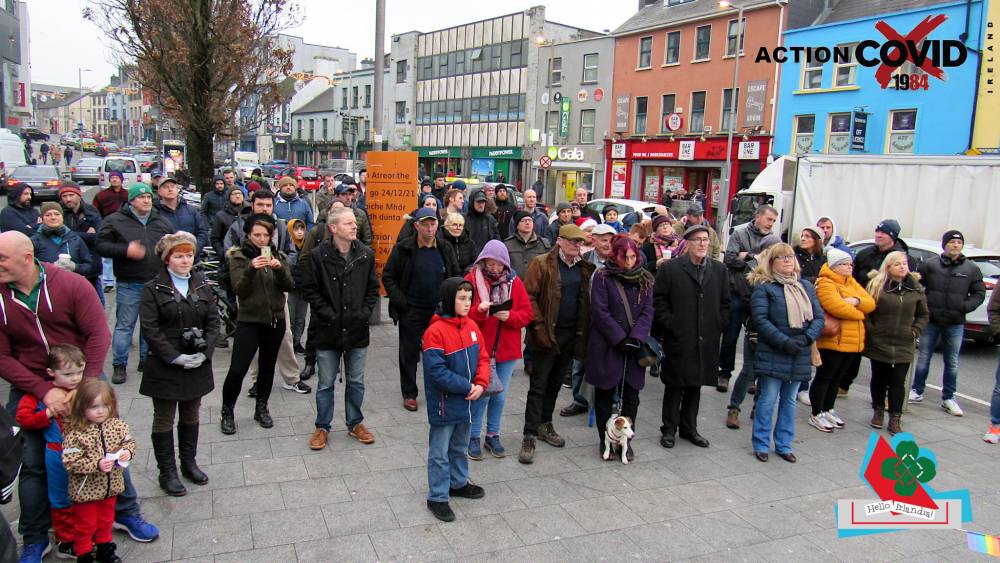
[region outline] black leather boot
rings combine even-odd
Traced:
[[[268,411],[267,402],[258,399],[256,403],[254,418],[263,428],[273,428],[273,421]]]
[[[221,408],[221,414],[220,429],[223,434],[231,435],[236,433],[236,426],[233,408],[232,406],[223,405]]]
[[[177,429],[178,447],[180,463],[180,470],[182,475],[197,485],[204,485],[208,483],[209,478],[198,466],[196,461],[199,427],[197,424],[178,424]]]
[[[120,557],[116,554],[116,544],[112,542],[96,544],[96,563],[121,563],[122,561]]]
[[[150,435],[159,472],[159,485],[169,496],[184,496],[187,491],[179,479],[175,462],[173,432],[155,432]]]

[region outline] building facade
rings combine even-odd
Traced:
[[[779,154],[830,153],[885,154],[958,154],[970,149],[979,62],[974,52],[979,50],[983,33],[983,4],[978,0],[963,2],[927,0],[907,3],[915,8],[893,13],[882,13],[878,3],[845,2],[836,6],[813,26],[785,31],[786,46],[824,46],[830,49],[841,49],[850,57],[824,62],[813,60],[789,61],[781,65],[781,83],[774,151]],[[925,38],[929,40],[960,40],[968,25],[968,35],[963,42],[970,51],[967,59],[961,66],[945,68],[943,80],[930,75],[910,61],[895,69],[886,66],[885,87],[879,82],[878,67],[863,66],[854,56],[856,44],[866,40],[886,41],[875,25],[881,21],[904,36],[925,19],[945,17]],[[878,49],[867,49],[865,56],[878,58]],[[900,80],[917,85],[915,89],[903,89]]]

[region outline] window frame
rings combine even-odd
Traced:
[[[586,109],[580,111],[579,140],[579,144],[594,144],[596,137],[596,109]],[[586,124],[584,117],[589,115],[590,119],[590,125]],[[585,134],[589,130],[589,135]]]
[[[582,60],[582,75],[581,84],[595,84],[598,82],[599,64],[599,53],[584,53]],[[588,66],[588,57],[594,57],[594,62],[593,66]],[[594,76],[588,80],[588,71],[592,71]]]
[[[396,62],[396,83],[398,84],[405,83],[407,79],[407,60],[401,60]]]
[[[823,82],[824,68],[825,64],[814,60],[811,64],[809,61],[803,60],[801,64],[801,73],[800,90],[818,90],[823,88]],[[809,86],[807,79],[814,73],[818,73],[819,77],[817,86]]]
[[[359,86],[351,86],[351,109],[355,109],[359,107]]]
[[[707,106],[707,91],[692,91],[690,95],[690,103],[689,107],[691,108],[689,113],[690,117],[688,125],[688,132],[694,134],[703,134],[705,131],[705,114]],[[699,112],[701,119],[700,128],[695,130],[694,126],[696,121],[695,117],[696,113],[695,98],[697,94],[701,94],[702,106]]]
[[[637,47],[638,50],[637,55],[637,63],[636,70],[650,69],[652,63],[653,35],[641,37],[640,36]],[[643,45],[648,39],[648,52],[645,53],[647,58],[645,66],[642,60],[644,50]]]
[[[901,108],[890,110],[888,115],[886,131],[885,154],[914,154],[916,130],[918,123],[918,109],[914,107],[910,108]],[[908,152],[891,150],[892,148],[893,135],[912,135],[913,139],[912,146]],[[913,113],[913,126],[909,129],[895,129],[894,122],[894,116],[903,113]]]
[[[851,137],[852,112],[832,112],[827,115],[826,138],[823,152],[827,154],[848,154],[850,151]],[[834,121],[839,117],[847,117],[847,127],[846,131],[833,131],[833,127]],[[833,139],[843,137],[846,141],[846,148],[843,150],[832,151],[833,143]]]
[[[676,93],[661,94],[661,108],[660,131],[663,134],[670,134],[675,133],[669,129],[666,124],[666,120],[667,116],[674,112],[676,108]],[[670,100],[671,98],[670,111],[666,111],[667,107],[666,100],[669,96]]]
[[[794,155],[807,154],[814,151],[815,143],[815,114],[802,114],[793,116],[792,133],[792,143],[790,149],[790,153]],[[797,152],[799,136],[803,137],[808,135],[810,139],[808,151],[802,152]],[[800,122],[807,118],[812,119],[812,130],[808,132],[799,132]]]
[[[548,87],[554,87],[561,86],[562,74],[562,57],[550,57],[549,60]],[[558,73],[558,81],[556,81],[556,73]],[[555,68],[556,64],[558,60],[558,69]]]
[[[852,61],[848,63],[833,63],[833,87],[844,87],[857,86],[857,69],[858,63],[854,56],[854,51],[853,47],[857,46],[857,42],[838,44],[835,48],[847,47]],[[840,84],[840,69],[849,69],[849,81],[845,84]]]
[[[731,103],[727,103],[726,97],[727,93],[732,91],[732,88],[723,88],[721,100],[722,105],[720,113],[720,125],[719,132],[729,132],[729,129],[725,127],[726,118],[731,109]],[[738,117],[740,87],[737,87],[735,92],[736,98],[736,113]],[[734,128],[733,130],[734,134],[738,130],[738,126],[733,124]],[[732,116],[729,118],[734,121]]]
[[[730,58],[737,55],[733,52],[731,43],[735,43],[738,36],[739,40],[739,56],[743,56],[746,36],[746,17],[744,16],[741,21],[741,25],[737,30],[737,35],[731,35],[733,26],[737,20],[733,19],[729,20],[727,24],[727,34],[726,51],[725,56]]]
[[[395,104],[395,124],[405,124],[406,108],[406,101],[396,101]]]
[[[664,39],[665,37],[664,59],[663,66],[670,66],[679,65],[680,49],[682,38],[682,30],[674,30],[665,32]],[[669,60],[669,55],[671,52],[671,37],[676,36],[676,43],[673,47],[674,53],[674,60]]]
[[[646,135],[648,131],[648,96],[637,96],[635,99],[635,114],[633,122],[633,132],[637,135]],[[642,119],[642,129],[641,132],[639,126],[640,122],[640,115]],[[640,114],[640,100],[642,101],[643,110]]]
[[[367,108],[371,107],[371,103],[372,85],[364,85],[365,99],[364,105],[363,107]]]
[[[694,45],[693,58],[691,62],[699,62],[711,60],[711,40],[713,24],[705,24],[695,28],[694,39]],[[706,43],[705,56],[703,57],[699,57],[699,31],[708,28],[708,39]]]

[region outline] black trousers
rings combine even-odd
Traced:
[[[201,397],[187,401],[179,401],[153,398],[153,409],[152,432],[156,433],[163,432],[172,432],[174,427],[175,413],[179,413],[179,425],[199,425],[199,413],[201,402]]]
[[[555,334],[559,353],[545,352],[535,349],[533,353],[534,372],[530,377],[523,432],[525,436],[536,436],[538,425],[551,422],[556,402],[564,377],[572,362],[575,339],[575,329],[557,330]]]
[[[401,392],[404,399],[415,399],[418,395],[418,388],[416,380],[416,371],[422,350],[422,337],[429,325],[435,309],[410,306],[399,320],[398,327],[399,339],[398,358]]]
[[[258,402],[267,403],[271,393],[278,351],[285,332],[285,322],[280,322],[276,327],[269,324],[238,322],[236,327],[230,367],[223,386],[223,405],[233,407],[237,401],[243,382],[254,356],[259,352],[258,364],[259,370],[256,386]]]
[[[907,392],[905,382],[910,363],[902,363],[890,364],[871,359],[871,365],[872,373],[870,387],[873,408],[882,408],[888,394],[889,404],[889,413],[901,415]]]
[[[615,395],[619,387],[617,386],[610,389],[594,388],[595,425],[602,451],[605,443],[605,434],[607,421],[613,415],[612,410]],[[622,391],[621,402],[621,415],[631,419],[633,431],[636,431],[636,420],[639,403],[639,391],[626,382],[620,387]]]
[[[848,391],[851,385],[855,380],[859,374],[861,363],[861,355],[857,354],[852,360],[850,365],[842,375],[839,384],[839,388],[845,391]]]
[[[701,386],[666,386],[663,397],[661,417],[661,435],[673,437],[679,431],[682,436],[689,436],[697,434],[697,417],[699,413]]]
[[[860,353],[842,352],[819,348],[822,364],[817,370],[809,391],[812,412],[814,416],[826,411],[833,410],[842,378],[848,374],[855,359],[860,359]]]
[[[315,341],[318,335],[318,323],[315,317],[315,311],[313,307],[309,308],[310,313],[309,322],[306,328],[306,334],[305,353],[304,357],[307,364],[314,365],[316,364],[316,354]]]

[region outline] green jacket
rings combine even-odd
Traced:
[[[286,255],[281,252],[272,249],[273,256],[281,262],[282,267],[278,269],[267,268],[258,270],[250,266],[250,259],[245,255],[243,248],[234,246],[227,253],[233,290],[237,297],[238,305],[237,321],[240,322],[276,325],[284,322],[285,292],[293,290],[294,286]]]
[[[900,284],[893,284],[892,288],[884,288],[877,301],[875,310],[865,317],[865,343],[863,355],[877,361],[893,364],[913,362],[915,350],[915,341],[930,321],[925,292],[913,273]]]

